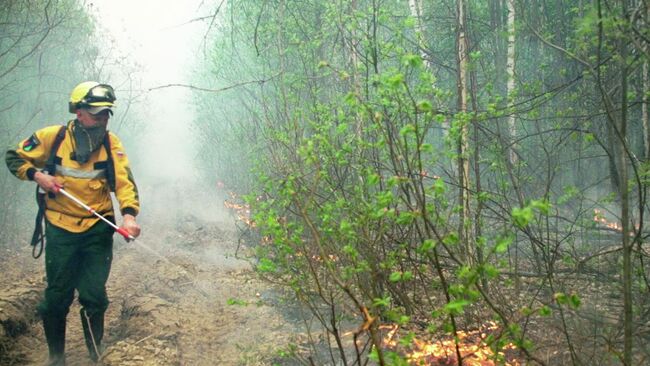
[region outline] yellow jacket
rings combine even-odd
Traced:
[[[67,125],[65,137],[58,148],[55,159],[56,167],[55,175],[67,191],[81,200],[97,212],[105,216],[114,216],[109,184],[107,178],[108,155],[106,149],[103,145],[93,152],[87,163],[81,164],[72,159],[75,145],[73,134],[74,124],[71,120]],[[44,168],[51,152],[55,137],[62,126],[50,126],[39,130],[19,144],[17,149],[7,151],[6,162],[11,172],[21,180],[32,180],[37,170]],[[115,194],[122,214],[137,215],[140,207],[138,193],[129,165],[127,156],[118,137],[108,131],[115,178]],[[53,198],[46,194],[46,219],[53,225],[75,233],[84,232],[94,225],[99,219],[60,193]]]

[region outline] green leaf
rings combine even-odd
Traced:
[[[400,272],[393,272],[389,277],[389,281],[392,282],[399,282],[402,278],[402,273]]]
[[[382,192],[378,192],[376,196],[378,205],[381,207],[386,207],[390,205],[390,204],[393,200],[393,195],[392,191],[384,191]]]
[[[374,173],[372,174],[371,174],[367,177],[367,181],[369,186],[374,186],[380,183],[380,177],[378,174]]]
[[[388,296],[384,298],[377,298],[373,299],[373,306],[378,307],[387,307],[389,306],[391,301],[391,298],[392,297]]]
[[[243,306],[247,305],[247,302],[244,300],[232,298],[228,298],[227,301],[227,305],[236,305]]]
[[[577,294],[573,294],[568,297],[569,306],[575,309],[577,309],[579,308],[581,304],[581,300],[579,296]]]
[[[444,194],[446,190],[446,186],[444,181],[442,179],[438,178],[439,179],[435,179],[433,186],[433,190],[435,194],[440,195]]]
[[[423,143],[422,145],[421,143],[419,150],[422,152],[432,152],[433,150],[433,145],[428,143]]]
[[[549,307],[545,305],[538,309],[538,311],[540,316],[550,316],[552,312],[550,307]]]
[[[458,299],[450,302],[446,304],[444,308],[448,313],[458,315],[456,314],[461,314],[466,306],[470,304],[470,302],[464,299]]]
[[[340,223],[339,228],[340,232],[345,234],[349,236],[354,236],[354,232],[352,224],[348,221],[346,220],[342,220]]]
[[[414,67],[418,67],[422,66],[423,62],[422,58],[418,55],[412,54],[408,54],[403,57],[403,63],[407,66]]]
[[[374,362],[378,362],[379,360],[379,355],[377,350],[375,346],[373,345],[371,350],[368,356],[369,360],[373,361]]]
[[[336,130],[337,134],[344,134],[346,131],[347,133],[348,125],[347,123],[341,123],[337,126]]]
[[[515,207],[512,211],[512,217],[515,225],[521,228],[525,227],[532,221],[534,217],[532,208],[529,206],[523,208],[519,208]]]
[[[559,293],[555,293],[553,297],[554,297],[555,301],[560,305],[564,305],[568,304],[569,300],[567,295],[565,293],[557,292]]]
[[[399,340],[399,342],[402,346],[406,347],[410,346],[413,341],[415,338],[415,333],[411,331],[405,336]]]
[[[405,126],[401,128],[399,134],[403,137],[407,135],[414,134],[416,130],[415,126],[412,124],[406,124]]]
[[[408,225],[412,223],[415,219],[416,215],[412,212],[408,211],[401,211],[398,216],[396,220],[396,223],[400,225]]]
[[[491,194],[487,192],[483,191],[480,191],[477,197],[478,201],[483,202],[485,202],[491,199]]]
[[[261,258],[258,264],[257,265],[257,270],[261,272],[275,272],[277,268],[276,264],[274,262],[267,258]]]
[[[427,100],[422,100],[417,103],[417,109],[422,112],[430,112],[433,108],[432,109],[432,104]]]
[[[419,247],[418,250],[421,253],[426,253],[434,249],[436,245],[436,244],[433,240],[429,239],[425,239]]]
[[[412,279],[413,277],[413,273],[410,271],[404,271],[402,275],[402,280],[404,281],[408,281]]]
[[[354,258],[358,257],[359,253],[352,245],[348,244],[349,245],[346,245],[342,248],[343,252],[350,256],[350,257]]]
[[[459,240],[458,234],[454,232],[450,232],[443,240],[443,244],[444,243],[447,245],[454,245],[458,244]]]
[[[551,204],[546,200],[532,200],[530,205],[544,215],[548,215],[551,207]]]
[[[388,84],[393,87],[397,87],[403,84],[404,82],[404,75],[400,73],[399,73],[395,75],[394,75],[389,78],[388,79]]]
[[[512,244],[513,240],[513,236],[506,236],[498,239],[496,244],[495,247],[495,252],[498,253],[503,253],[507,251],[508,247]]]
[[[563,188],[564,193],[563,195],[559,197],[557,202],[558,204],[562,204],[566,203],[576,196],[579,192],[578,188],[574,186],[567,186]]]
[[[489,264],[484,264],[482,270],[483,268],[483,273],[489,278],[493,278],[497,277],[499,273],[498,269],[494,266]]]

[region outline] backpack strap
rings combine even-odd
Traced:
[[[37,214],[35,220],[35,224],[33,234],[30,243],[32,247],[32,256],[36,259],[40,257],[43,251],[45,238],[43,224],[44,224],[45,202],[45,193],[40,192],[39,189],[40,188],[37,184],[36,189],[36,200],[38,205],[38,209]]]
[[[111,149],[110,134],[107,130],[105,136],[103,143],[105,149],[107,154],[106,178],[111,191],[115,192],[116,181],[114,165]]]
[[[45,239],[43,227],[45,210],[45,193],[39,190],[40,186],[36,185],[36,199],[38,206],[38,211],[35,220],[35,226],[31,241],[33,259],[39,258],[43,252]],[[50,175],[54,175],[56,168],[56,155],[59,148],[66,135],[66,127],[64,124],[59,130],[56,135],[48,158],[45,165],[43,172]]]
[[[60,146],[62,142],[65,138],[66,132],[66,125],[60,127],[59,131],[57,133],[54,141],[51,148],[50,153],[45,165],[44,173],[54,176],[56,169],[56,161],[57,163],[56,155]],[[48,193],[49,198],[54,198],[54,193]]]
[[[54,175],[56,170],[56,155],[61,144],[65,137],[66,133],[66,125],[61,126],[56,136],[51,148],[50,154],[46,162],[44,170],[50,175]]]

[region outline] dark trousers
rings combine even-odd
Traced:
[[[80,303],[88,316],[103,316],[109,304],[105,286],[109,276],[112,260],[113,235],[114,230],[104,222],[100,221],[84,233],[73,233],[49,224],[46,225],[46,237],[45,260],[47,283],[44,300],[38,306],[39,313],[44,319],[47,317],[55,319],[65,318],[73,301],[75,288],[78,292]]]

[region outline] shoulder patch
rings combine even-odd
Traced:
[[[23,150],[28,152],[40,144],[40,142],[34,133],[30,138],[26,139],[22,144],[22,148]]]

